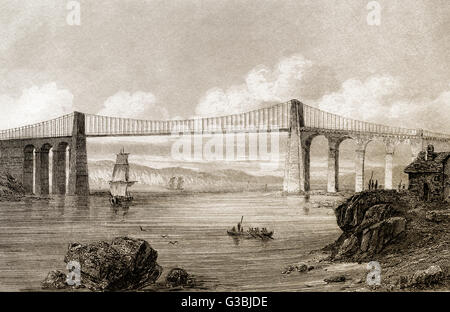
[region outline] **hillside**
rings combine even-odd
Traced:
[[[206,170],[195,170],[179,167],[173,167],[158,169],[142,165],[134,164],[130,164],[130,171],[131,179],[139,182],[132,188],[136,190],[166,190],[171,177],[176,176],[182,176],[185,181],[185,189],[191,191],[213,192],[222,191],[246,191],[265,190],[267,185],[267,190],[274,191],[278,191],[282,189],[283,178],[275,176],[255,176],[236,169]],[[108,182],[111,178],[114,162],[109,160],[89,161],[89,176],[91,189],[95,190],[108,189],[109,185]],[[327,183],[326,172],[321,172],[318,175],[316,170],[311,170],[311,189],[316,190],[325,189]],[[373,180],[377,179],[381,186],[384,182],[384,168],[380,167],[366,169],[365,175],[366,185],[373,171]],[[354,174],[341,174],[339,180],[340,186],[340,190],[353,190],[355,177]],[[403,167],[395,167],[393,171],[393,185],[396,189],[399,182],[407,183],[407,175],[403,173]]]
[[[182,176],[185,182],[184,185],[185,190],[190,191],[215,192],[220,191],[245,191],[264,190],[267,183],[267,190],[278,190],[282,183],[282,178],[270,176],[257,177],[238,170],[220,170],[212,172],[202,172],[184,168],[177,167],[157,169],[145,166],[134,164],[130,164],[130,179],[137,182],[133,188],[135,190],[167,190],[170,178],[174,176],[178,177]],[[106,189],[110,188],[108,182],[111,178],[114,162],[112,161],[104,160],[100,161],[89,162],[89,180],[91,189],[95,190]]]

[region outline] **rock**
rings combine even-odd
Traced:
[[[389,204],[378,204],[369,208],[366,212],[362,221],[358,227],[359,230],[361,230],[371,226],[381,221],[386,218],[386,217],[391,215],[392,206]]]
[[[352,235],[344,241],[339,250],[337,256],[337,257],[341,258],[340,257],[348,255],[353,253],[359,246],[358,238],[354,235]]]
[[[282,274],[289,274],[295,270],[295,267],[292,265],[290,265],[286,267],[281,273]]]
[[[357,279],[353,282],[356,284],[361,284],[363,281],[364,280],[360,278],[358,279]]]
[[[13,199],[17,197],[21,197],[25,194],[25,190],[21,182],[20,182],[13,177],[9,172],[5,172],[0,169],[0,199],[4,198],[4,199],[8,200],[9,199]]]
[[[324,279],[325,282],[328,283],[333,283],[344,282],[346,281],[346,277],[343,275],[335,275],[337,276],[333,276],[329,278]]]
[[[296,266],[297,271],[300,272],[304,272],[308,271],[308,265],[304,263],[298,263]]]
[[[350,197],[346,202],[338,206],[335,210],[338,225],[342,229],[343,233],[335,243],[331,244],[324,248],[331,251],[331,260],[339,260],[344,259],[360,261],[373,256],[381,251],[387,245],[406,230],[406,218],[401,216],[407,211],[406,205],[397,191],[390,190],[377,190],[379,191],[362,192]]]
[[[426,220],[430,221],[431,222],[439,223],[445,221],[449,219],[450,213],[447,211],[428,211],[425,216]]]
[[[425,270],[419,270],[414,273],[410,281],[409,282],[409,286],[429,286],[440,283],[445,279],[445,274],[441,268],[442,267],[438,266],[432,265],[434,266],[431,266]]]
[[[361,251],[367,251],[371,256],[379,252],[389,243],[400,234],[405,231],[406,227],[406,219],[402,217],[394,217],[382,221],[370,227],[364,231],[360,247]]]
[[[377,191],[367,191],[356,194],[352,196],[345,202],[338,206],[335,210],[338,226],[345,232],[353,232],[362,224],[367,212],[370,211],[364,224],[366,226],[376,223],[385,218],[390,217],[403,210],[403,205],[401,205],[400,195],[394,190],[379,190]],[[374,207],[378,205],[380,207]]]
[[[406,219],[402,217],[394,217],[389,219],[385,222],[391,227],[392,230],[393,231],[389,233],[391,237],[391,239],[395,238],[406,230]]]
[[[165,279],[165,281],[167,285],[172,287],[183,286],[188,286],[192,285],[192,280],[189,275],[184,269],[180,268],[174,268],[170,270]]]
[[[372,232],[367,229],[363,232],[360,245],[360,250],[363,252],[367,251],[369,247],[370,240],[372,236]]]
[[[400,289],[404,289],[404,288],[408,287],[409,283],[409,281],[408,276],[401,275],[400,277],[399,275],[398,281],[398,285]]]
[[[82,284],[93,290],[119,290],[138,289],[154,283],[161,274],[162,268],[156,263],[157,253],[145,240],[125,237],[117,237],[110,243],[102,241],[86,244],[73,243],[69,244],[68,251],[64,259],[65,262],[76,261],[80,263]]]
[[[289,274],[293,272],[294,271],[300,272],[300,273],[309,271],[315,268],[313,266],[309,266],[305,263],[300,262],[300,263],[294,265],[290,265],[285,268],[282,273],[283,274]]]
[[[63,289],[71,287],[65,282],[67,278],[66,274],[58,270],[52,270],[54,271],[50,271],[45,279],[41,284],[42,288],[45,289]]]

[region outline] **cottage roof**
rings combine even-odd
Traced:
[[[435,154],[434,160],[426,160],[417,158],[410,164],[405,168],[404,173],[436,173],[443,172],[444,164],[448,157],[450,157],[450,152],[440,152]]]

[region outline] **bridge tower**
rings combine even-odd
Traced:
[[[309,190],[309,148],[306,143],[304,135],[301,130],[304,126],[303,103],[297,100],[290,100],[290,112],[289,129],[287,143],[287,149],[285,165],[285,170],[283,186],[283,191],[289,194],[300,194]]]
[[[89,182],[87,160],[86,138],[85,123],[85,114],[78,112],[74,112],[73,129],[70,147],[70,168],[69,172],[68,195],[89,195]]]

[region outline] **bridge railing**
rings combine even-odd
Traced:
[[[225,116],[202,118],[197,118],[185,120],[144,120],[102,116],[89,114],[85,114],[85,123],[86,133],[88,136],[141,135],[153,135],[177,133],[201,133],[255,131],[262,131],[286,129],[289,127],[290,109],[290,103],[282,103],[277,105],[244,113]]]
[[[424,138],[429,139],[446,139],[446,140],[450,139],[450,135],[449,134],[445,134],[436,132],[434,132],[426,130],[422,130],[423,136]]]
[[[318,129],[323,129],[350,132],[355,132],[374,133],[381,134],[398,135],[415,136],[419,134],[417,129],[410,129],[398,127],[394,127],[378,124],[351,119],[327,112],[321,110],[307,105],[303,105],[303,111],[305,126],[309,128]]]
[[[89,114],[85,114],[85,128],[87,136],[157,135],[178,133],[207,133],[230,132],[286,131],[289,127],[291,108],[291,101],[244,113],[225,116],[202,118],[196,118],[184,120],[143,120],[111,117]],[[435,139],[450,140],[450,135],[424,130],[393,127],[351,119],[323,111],[307,105],[303,105],[303,113],[305,128],[350,132],[355,132],[394,135],[414,136]],[[54,119],[31,125],[0,131],[0,140],[72,136],[74,113]]]
[[[0,140],[24,139],[35,138],[60,137],[71,136],[72,134],[74,115],[73,113],[66,115],[50,120],[34,124],[10,129],[4,130],[0,130]]]

